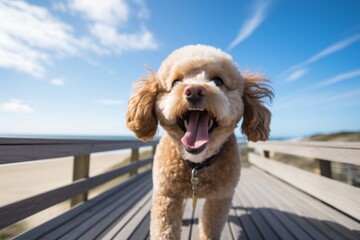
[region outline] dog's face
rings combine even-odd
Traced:
[[[198,46],[187,46],[172,53],[162,64],[157,75],[162,91],[159,91],[156,103],[156,113],[161,125],[171,136],[178,144],[184,158],[196,162],[200,162],[216,153],[224,142],[233,131],[243,114],[244,109],[243,102],[241,97],[243,89],[243,80],[239,72],[229,56],[219,50],[210,47]]]
[[[191,45],[176,50],[165,59],[157,73],[147,78],[140,79],[137,83],[137,91],[129,102],[129,108],[127,116],[128,127],[135,132],[140,139],[147,140],[156,133],[157,120],[178,146],[183,158],[196,162],[200,162],[218,152],[223,144],[233,132],[243,115],[253,119],[244,119],[243,130],[250,140],[265,140],[269,133],[270,113],[261,103],[261,97],[271,97],[272,93],[263,84],[264,78],[249,76],[252,80],[247,83],[247,78],[242,76],[229,55],[215,48],[201,45]]]

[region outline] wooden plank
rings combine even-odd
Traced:
[[[90,187],[92,188],[96,187],[113,179],[128,173],[131,171],[146,165],[152,162],[154,158],[150,158],[130,164],[111,171],[89,178],[91,180],[90,183]]]
[[[352,164],[359,165],[360,163],[360,148],[353,148],[349,146],[354,146],[354,144],[348,146],[348,148],[344,147],[340,148],[319,146],[319,144],[316,144],[313,146],[305,144],[289,143],[281,143],[283,144],[270,142],[264,143],[255,143],[249,142],[248,146],[253,148],[260,149],[263,151],[277,152],[282,153],[289,154],[311,158],[315,158],[328,160],[332,161]]]
[[[359,220],[360,220],[360,198],[360,189],[354,187],[337,181],[313,174],[289,165],[284,164],[279,162],[263,158],[254,154],[249,154],[249,159],[251,163],[264,170],[274,175],[296,187],[317,198]]]
[[[117,235],[129,221],[134,215],[136,215],[140,208],[146,204],[147,202],[151,201],[151,199],[152,191],[151,191],[145,195],[140,201],[136,202],[131,209],[127,212],[125,216],[118,220],[114,225],[109,228],[109,231],[105,232],[98,236],[98,239],[104,240],[108,240],[113,239],[113,237]]]
[[[247,236],[246,235],[245,230],[241,223],[239,219],[236,215],[234,208],[231,208],[229,212],[228,220],[227,222],[229,226],[229,228],[232,234],[232,239],[236,239],[235,240],[239,239],[244,240],[248,240]]]
[[[284,211],[275,204],[273,203],[278,203],[271,200],[275,197],[271,195],[271,198],[267,192],[271,192],[273,190],[273,186],[269,187],[266,185],[262,184],[260,177],[256,175],[257,179],[249,183],[248,190],[250,193],[251,199],[256,199],[255,203],[256,208],[255,212],[258,211],[263,214],[266,218],[268,223],[275,232],[277,236],[282,239],[311,239],[309,235],[301,228],[297,225],[295,221],[291,217],[292,213],[290,212]],[[264,225],[258,225],[257,229],[261,229]],[[282,198],[287,198],[283,194]],[[268,237],[264,233],[263,236]],[[253,179],[255,175],[250,178]],[[258,222],[255,223],[258,224]]]
[[[191,235],[190,239],[192,240],[196,240],[199,239],[199,224],[200,218],[205,201],[205,199],[201,198],[199,199],[198,199],[196,208],[194,210],[192,222]]]
[[[0,145],[0,164],[5,164],[47,159],[63,157],[70,156],[85,155],[93,153],[106,151],[117,150],[132,148],[137,148],[145,146],[153,146],[157,144],[157,141],[145,143],[138,141],[102,141],[94,142],[90,141],[88,144],[85,140],[81,141],[73,141],[69,140],[52,144],[48,143],[36,143],[36,140],[34,143],[22,144],[16,144],[11,141],[8,143],[4,143],[4,140]]]
[[[110,231],[114,226],[120,219],[124,218],[124,215],[128,213],[134,207],[134,203],[139,202],[142,198],[147,197],[151,194],[151,190],[152,184],[148,182],[144,185],[147,186],[140,189],[138,189],[132,197],[124,203],[114,208],[110,213],[106,214],[105,215],[104,210],[101,214],[103,218],[97,222],[94,218],[94,225],[91,229],[86,231],[79,239],[85,240],[94,238],[103,239],[101,236],[104,233]],[[149,225],[146,229],[142,229],[147,235],[149,231]]]
[[[133,188],[126,193],[123,192],[121,197],[113,198],[111,202],[104,206],[105,207],[98,211],[89,211],[90,216],[83,221],[79,223],[75,220],[73,222],[79,224],[71,230],[62,235],[58,240],[77,239],[92,239],[99,235],[103,231],[117,219],[132,207],[134,202],[136,202],[145,194],[150,191],[151,183],[147,182],[143,182],[139,184],[132,187]],[[58,239],[54,236],[50,235],[44,239]]]
[[[238,218],[240,222],[244,222],[244,225],[248,225],[250,222],[254,223],[247,228],[244,227],[243,235],[247,234],[253,239],[257,238],[257,234],[250,232],[259,231],[260,235],[268,237],[270,239],[279,239],[272,229],[269,224],[266,220],[261,214],[261,210],[258,210],[255,204],[253,204],[251,200],[247,199],[250,197],[254,198],[259,196],[252,196],[244,190],[242,186],[245,185],[242,181],[236,191],[234,195],[234,201],[235,209],[235,213]],[[243,170],[243,172],[247,170]],[[252,221],[248,220],[251,219]],[[250,180],[250,178],[247,179]]]
[[[221,234],[221,238],[219,239],[224,240],[230,240],[234,239],[229,225],[228,222],[226,222]]]
[[[4,228],[36,213],[47,208],[73,197],[78,195],[102,184],[110,180],[123,175],[127,173],[132,170],[145,165],[151,162],[153,158],[149,158],[149,159],[137,162],[114,170],[91,178],[84,179],[78,180],[78,181],[53,190],[28,198],[17,202],[0,207],[0,229]]]
[[[328,148],[335,148],[354,149],[360,149],[360,142],[345,142],[327,141],[300,141],[298,142],[285,142],[288,144],[293,144],[307,146],[316,146]],[[277,142],[280,144],[283,142]]]
[[[185,202],[183,217],[182,225],[181,238],[182,239],[191,239],[191,231],[192,227],[193,215],[192,203],[190,199],[186,199]]]
[[[308,214],[304,215],[299,210],[299,206],[303,206],[311,212],[317,212],[316,204],[317,200],[290,186],[283,182],[281,182],[273,177],[259,171],[249,170],[248,179],[252,179],[252,181],[242,188],[247,187],[253,192],[245,196],[251,196],[251,199],[257,199],[264,205],[258,211],[265,209],[269,210],[274,216],[277,219],[281,222],[282,228],[287,228],[296,239],[309,239],[310,236],[316,239],[328,239],[325,235],[316,230],[312,225],[317,223],[322,227],[326,227],[323,221],[320,220],[310,224],[311,219]],[[298,192],[298,196],[294,197],[286,191],[290,189]],[[312,200],[308,202],[305,201],[304,197]],[[331,234],[336,238],[336,231]],[[284,187],[280,189],[280,184]],[[330,208],[322,203],[328,209]],[[258,227],[261,229],[262,225]]]
[[[258,181],[256,185],[251,187],[256,190],[258,198],[265,198],[269,204],[268,206],[287,214],[291,220],[299,226],[310,236],[315,239],[342,239],[347,236],[351,239],[356,239],[356,237],[349,229],[355,228],[360,228],[360,225],[355,223],[355,222],[344,215],[297,189],[293,188],[289,185],[259,170],[253,168],[251,172],[253,173],[252,180],[255,176]],[[268,184],[272,186],[271,188],[267,188]],[[287,227],[291,229],[293,232],[293,228]],[[331,216],[334,213],[335,217]]]
[[[142,142],[138,140],[120,140],[98,139],[64,139],[58,138],[60,139],[52,138],[4,138],[0,137],[0,145],[38,145],[45,144],[49,145],[70,144],[99,144],[118,143],[126,145],[125,149],[126,148],[129,148],[147,146],[154,146],[159,142],[156,140],[146,142]]]
[[[76,182],[56,189],[48,192],[44,193],[10,204],[0,207],[0,229],[4,228],[13,224],[40,211],[59,203],[64,201],[81,193],[89,189],[89,180],[80,180]]]
[[[43,224],[20,235],[15,239],[24,240],[33,239],[37,239],[56,229],[57,231],[59,227],[75,218],[79,217],[85,212],[92,208],[97,206],[104,202],[108,199],[115,194],[121,193],[128,190],[136,182],[151,177],[151,169],[145,172],[133,178],[132,178],[117,186],[108,190],[92,199],[86,202],[73,208],[69,211]]]
[[[297,239],[309,240],[312,239],[310,234],[304,229],[305,219],[301,217],[296,215],[294,209],[298,208],[295,203],[291,208],[287,208],[286,205],[287,200],[282,203],[282,199],[287,199],[290,197],[286,193],[281,191],[276,194],[274,194],[278,189],[274,185],[269,189],[268,184],[260,174],[253,175],[256,176],[256,180],[250,183],[252,187],[250,187],[253,192],[259,199],[262,203],[264,207],[269,209],[269,210],[282,225],[282,226],[290,231],[291,235]],[[323,237],[318,239],[324,239],[324,235]],[[277,194],[280,194],[279,197]]]
[[[202,198],[197,200],[199,201],[198,202],[196,207],[194,211],[192,208],[192,201],[191,199],[187,199],[185,207],[183,225],[181,237],[181,239],[188,239],[195,240],[200,239],[199,236],[199,225],[201,216],[206,199]],[[221,234],[221,239],[227,239],[225,240],[233,239],[231,231],[229,227],[229,224],[226,222]]]
[[[265,174],[258,171],[258,173],[248,177],[255,180],[251,184],[250,188],[256,192],[256,196],[260,199],[263,199],[269,209],[273,212],[283,213],[289,219],[285,221],[282,219],[282,223],[287,227],[296,238],[303,239],[310,236],[316,239],[343,239],[343,236],[327,226],[330,222],[330,218],[323,217],[319,218],[313,218],[313,214],[318,212],[325,207],[327,212],[334,210],[315,199],[294,188],[292,188],[287,184]],[[302,229],[292,226],[292,222],[297,225]],[[308,235],[303,237],[303,231]],[[341,213],[337,212],[337,215],[343,216]],[[272,186],[271,188],[263,186]],[[297,195],[293,196],[294,192]]]
[[[138,184],[143,178],[136,181],[131,183],[131,185],[126,185],[121,191],[117,192],[100,202],[92,204],[92,207],[85,210],[79,214],[63,224],[58,226],[52,231],[42,237],[43,240],[50,239],[58,239],[65,235],[67,237],[70,239],[78,238],[82,233],[91,231],[97,222],[93,223],[93,219],[100,221],[98,216],[108,213],[107,209],[117,205],[124,203],[124,207],[129,197],[136,197],[136,194],[142,194],[144,190],[149,190],[147,189],[140,189],[146,185],[146,183]],[[103,229],[107,226],[99,225],[100,228]],[[124,210],[123,208],[120,210]]]
[[[273,231],[270,224],[273,220],[267,221],[266,214],[263,214],[263,210],[258,208],[257,201],[258,196],[254,196],[249,192],[248,188],[251,188],[250,184],[252,181],[253,176],[250,175],[250,168],[243,168],[241,174],[241,178],[240,183],[237,187],[235,191],[234,198],[234,202],[238,204],[238,206],[235,211],[240,221],[243,222],[247,220],[253,223],[249,228],[244,227],[245,233],[253,237],[255,235],[248,232],[258,230],[261,236],[268,236],[273,239],[278,239],[277,235]],[[251,221],[247,219],[253,220]]]
[[[280,180],[269,174],[267,174],[261,170],[253,167],[250,173],[253,173],[253,175],[247,177],[250,179],[259,178],[264,178],[263,186],[272,186],[269,190],[268,195],[283,200],[283,204],[280,206],[288,206],[289,211],[301,216],[313,218],[319,220],[316,222],[324,223],[335,222],[350,229],[360,232],[360,224],[355,221],[347,216],[341,213],[335,209],[329,206],[318,200],[298,189],[293,187],[285,182]],[[331,229],[322,227],[318,227],[318,229],[324,229],[324,234],[330,233],[331,237]],[[266,192],[267,188],[261,190],[260,193]],[[321,224],[317,226],[323,226]]]
[[[354,149],[360,149],[360,142],[346,142],[326,141],[295,141],[291,142],[277,141],[269,141],[265,142],[247,142],[248,147],[255,147],[268,145],[275,146],[275,145],[280,146],[307,146],[312,147],[317,146],[315,147],[329,148],[333,148]]]
[[[359,237],[354,236],[355,231],[360,230],[360,224],[356,222],[348,217],[316,199],[296,189],[291,187],[285,183],[273,178],[263,173],[261,174],[268,178],[264,180],[264,184],[275,183],[275,185],[281,186],[286,191],[281,191],[277,193],[272,191],[266,195],[273,196],[272,199],[276,199],[280,202],[278,206],[289,206],[289,211],[297,214],[290,214],[291,217],[295,218],[297,222],[301,222],[300,226],[308,231],[313,236],[315,236],[314,231],[323,233],[321,234],[327,238],[333,239],[342,239],[347,236],[350,239],[355,239]],[[315,229],[306,229],[306,225],[301,220],[303,219],[310,223]],[[279,197],[285,194],[285,198]],[[356,230],[352,232],[350,229]],[[289,195],[285,192],[291,193]],[[275,190],[278,189],[276,186]]]
[[[114,238],[115,240],[118,239],[118,240],[129,239],[132,234],[134,233],[134,229],[138,226],[147,215],[150,211],[151,205],[151,201],[147,201],[144,205],[140,207],[138,211],[126,224]]]
[[[138,226],[133,233],[129,238],[129,240],[141,240],[146,239],[149,233],[150,223],[150,210]]]
[[[258,195],[254,194],[253,190],[250,186],[252,179],[253,178],[249,178],[249,183],[243,184],[241,188],[241,192],[237,193],[237,196],[246,207],[241,209],[241,208],[236,210],[238,216],[244,226],[248,238],[252,240],[266,238],[267,236],[271,239],[293,239],[292,235],[284,227],[278,219],[272,214],[271,209],[266,207],[264,203]],[[243,170],[242,175],[245,175]]]
[[[3,138],[0,137],[0,144],[3,145],[14,145],[29,144],[33,145],[42,144],[90,144],[99,143],[120,142],[127,142],[129,143],[137,141],[135,140],[109,140],[89,139],[76,139],[56,138],[5,138],[7,137]]]

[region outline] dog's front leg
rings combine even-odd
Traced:
[[[181,234],[181,230],[183,207],[183,198],[179,197],[172,197],[161,195],[163,194],[155,193],[154,192],[152,201],[153,204],[151,214],[151,218],[150,235],[152,240],[176,240],[180,239]]]
[[[232,198],[226,198],[224,199],[206,199],[201,217],[199,226],[200,230],[200,240],[209,240],[220,239],[222,230],[227,219],[229,210],[231,204]]]

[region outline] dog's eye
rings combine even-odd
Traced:
[[[215,77],[210,80],[215,83],[216,86],[220,86],[224,84],[223,80],[219,77]]]
[[[172,82],[172,87],[174,87],[179,83],[183,81],[181,79],[177,79]]]

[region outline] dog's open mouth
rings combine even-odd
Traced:
[[[187,110],[182,116],[178,117],[177,121],[179,126],[185,133],[181,140],[181,141],[185,147],[186,151],[193,154],[198,154],[204,150],[209,140],[209,134],[216,128],[218,124],[216,118],[212,117],[207,110]]]

